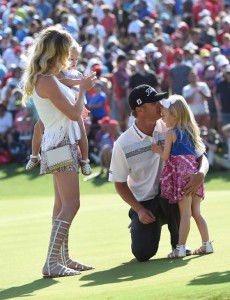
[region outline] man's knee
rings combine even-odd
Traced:
[[[147,261],[154,256],[157,252],[158,248],[151,249],[151,251],[148,249],[143,249],[139,248],[137,249],[132,248],[132,252],[135,257],[139,262],[143,262]]]

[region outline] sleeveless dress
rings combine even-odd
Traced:
[[[79,166],[79,156],[77,151],[78,145],[78,141],[81,136],[80,130],[78,122],[70,120],[70,119],[54,106],[54,104],[48,99],[41,98],[37,93],[34,87],[32,95],[35,107],[36,107],[39,117],[43,123],[45,128],[42,141],[41,148],[41,155],[40,174],[56,173],[57,172],[72,171],[74,170],[78,172]],[[65,167],[61,167],[54,171],[50,171],[48,167],[45,152],[48,150],[56,148],[69,144],[70,145],[71,151],[74,161],[72,165]],[[62,92],[67,98],[70,103],[75,104],[75,96],[71,89],[63,84],[54,76],[54,78],[59,86]]]
[[[161,197],[168,199],[169,203],[176,203],[182,200],[183,194],[183,188],[189,181],[189,179],[184,179],[183,176],[188,174],[197,172],[199,165],[196,160],[195,155],[195,148],[192,141],[189,137],[187,132],[183,130],[182,135],[179,130],[175,129],[176,138],[176,142],[172,144],[170,156],[166,163],[164,167],[160,178],[161,190]],[[204,198],[204,185],[202,184],[198,189],[196,194],[202,199]]]

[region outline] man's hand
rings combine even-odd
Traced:
[[[184,191],[186,195],[192,194],[193,196],[197,191],[199,186],[203,183],[204,179],[204,174],[200,172],[198,172],[194,174],[189,174],[185,176],[184,175],[184,179],[190,179],[186,186],[184,187]]]
[[[153,215],[151,211],[143,207],[142,209],[141,209],[137,212],[139,219],[140,222],[144,224],[148,224],[153,223],[156,219],[154,215]]]

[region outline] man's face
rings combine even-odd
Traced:
[[[143,109],[144,118],[147,119],[154,121],[152,122],[156,121],[161,118],[161,106],[160,102],[155,102],[151,103],[146,103],[141,106]]]

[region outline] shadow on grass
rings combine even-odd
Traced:
[[[230,271],[226,271],[222,272],[214,272],[201,275],[198,276],[192,280],[190,282],[188,285],[205,285],[218,284],[229,283],[230,281]]]
[[[6,180],[13,177],[20,175],[25,174],[31,179],[34,179],[38,177],[39,173],[39,167],[37,167],[30,171],[29,172],[25,170],[24,166],[14,163],[10,163],[12,164],[1,165],[1,173],[4,174],[0,176],[1,180]]]
[[[18,297],[27,297],[31,296],[30,294],[38,290],[40,290],[48,287],[58,283],[59,282],[53,279],[39,279],[29,283],[20,286],[12,287],[4,290],[0,290],[0,300],[11,299]]]
[[[147,262],[139,262],[134,259],[129,262],[124,263],[118,266],[111,269],[95,272],[81,277],[79,281],[88,281],[81,286],[86,287],[100,285],[115,283],[120,283],[126,281],[132,281],[145,278],[151,277],[168,271],[175,268],[179,268],[185,266],[190,260],[198,258],[192,255],[192,257],[188,257],[184,260],[180,259],[169,260],[168,258],[158,259],[154,259]]]

